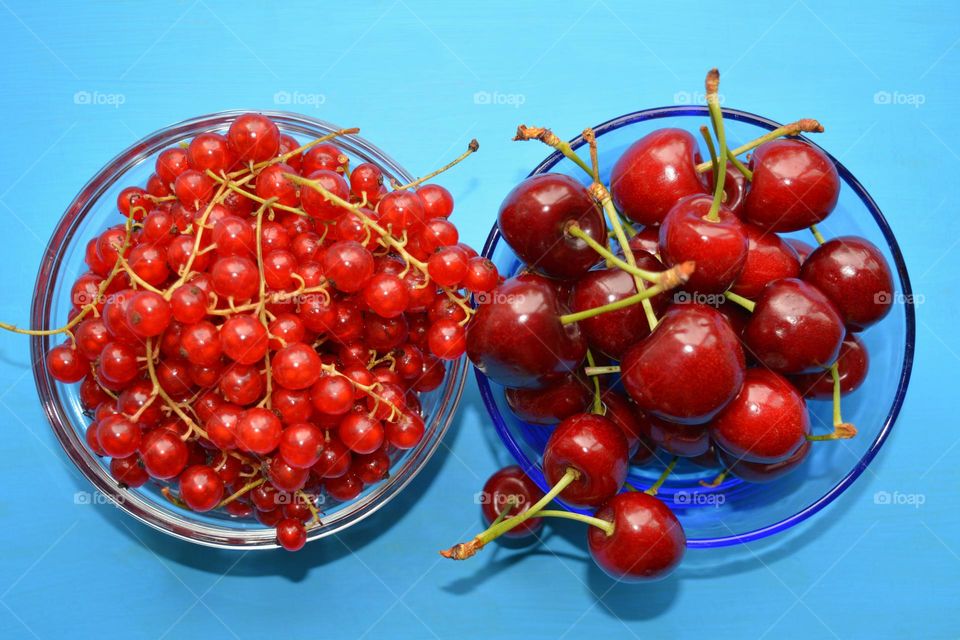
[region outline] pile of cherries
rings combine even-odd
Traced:
[[[170,501],[199,513],[217,509],[237,518],[254,518],[277,531],[278,543],[291,551],[302,547],[328,499],[338,503],[355,499],[365,487],[384,480],[398,452],[416,447],[426,432],[418,394],[436,389],[444,381],[446,360],[460,357],[465,348],[465,328],[474,313],[466,296],[491,291],[500,279],[495,267],[462,242],[452,221],[453,199],[444,187],[424,182],[478,149],[475,140],[456,161],[420,180],[388,189],[380,167],[366,162],[350,167],[347,155],[330,140],[357,130],[344,130],[302,145],[262,114],[237,116],[226,133],[200,133],[188,143],[161,151],[147,185],[123,188],[116,202],[123,222],[105,230],[86,245],[86,271],[71,286],[73,308],[67,326],[49,330],[6,329],[34,335],[64,335],[68,338],[46,354],[46,369],[60,383],[78,383],[82,404],[93,418],[85,437],[92,452],[110,458],[110,471],[126,488],[157,482]]]
[[[618,579],[649,579],[663,576],[679,563],[685,550],[685,533],[673,512],[654,495],[680,458],[719,471],[714,488],[729,474],[748,482],[771,482],[798,467],[810,452],[811,442],[854,437],[856,428],[842,421],[839,398],[860,386],[867,375],[868,354],[857,334],[882,319],[891,310],[893,286],[891,272],[879,249],[861,237],[839,237],[826,242],[815,227],[836,208],[841,186],[833,161],[819,149],[795,134],[823,130],[815,120],[800,120],[734,149],[728,149],[717,91],[720,75],[713,69],[707,76],[706,91],[713,132],[700,128],[711,156],[703,162],[695,136],[676,128],[655,130],[629,146],[612,167],[609,191],[601,182],[593,130],[583,132],[592,156],[589,164],[547,129],[520,126],[518,140],[539,139],[583,168],[588,186],[565,174],[547,173],[527,178],[510,192],[499,210],[499,233],[527,266],[484,298],[467,332],[467,354],[491,381],[505,387],[506,400],[517,417],[529,423],[554,426],[540,463],[551,490],[545,495],[515,466],[496,472],[485,489],[484,514],[491,527],[472,540],[442,553],[450,558],[465,559],[503,533],[532,534],[544,516],[558,515],[587,522],[589,550],[600,567]],[[659,480],[644,492],[625,484],[629,467],[663,457],[670,461]],[[805,398],[834,398],[834,425],[828,433],[813,434]],[[554,496],[573,506],[597,509],[593,516],[544,509]],[[809,228],[820,245],[816,247],[779,235]],[[746,164],[737,156],[754,151]]]

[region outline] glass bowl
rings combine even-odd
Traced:
[[[85,270],[84,247],[89,239],[120,220],[115,201],[121,189],[129,185],[145,185],[159,151],[187,140],[204,131],[224,132],[242,111],[224,111],[175,124],[149,135],[115,157],[85,185],[67,209],[50,240],[37,276],[30,321],[35,329],[64,326],[70,309],[69,284]],[[138,489],[124,489],[110,476],[108,463],[91,452],[85,444],[84,431],[89,421],[80,403],[77,385],[64,385],[53,380],[43,366],[43,355],[53,343],[49,337],[32,337],[31,346],[35,379],[43,407],[58,439],[70,459],[102,495],[139,520],[163,532],[188,541],[220,548],[264,549],[277,547],[274,528],[267,528],[254,519],[236,519],[222,512],[200,514],[174,506],[160,494],[159,486],[149,483]],[[426,464],[436,450],[456,411],[466,378],[466,366],[463,360],[449,362],[442,385],[432,392],[421,395],[426,431],[421,443],[413,449],[395,454],[388,479],[367,488],[352,502],[321,504],[323,516],[319,525],[309,531],[308,540],[314,540],[342,530],[373,514],[402,490]],[[355,162],[371,162],[381,167],[387,179],[394,178],[404,184],[414,178],[381,150],[356,135],[339,137],[336,144]],[[297,113],[263,112],[276,122],[281,131],[304,143],[341,128]]]
[[[894,235],[876,203],[848,169],[831,156],[843,181],[837,209],[818,227],[826,237],[850,234],[863,236],[878,246],[895,272],[892,310],[885,319],[860,335],[870,352],[870,371],[862,387],[843,399],[843,417],[856,425],[860,433],[851,441],[815,442],[803,466],[771,484],[751,484],[732,477],[714,489],[701,486],[700,481],[713,479],[720,470],[705,470],[683,460],[658,494],[675,512],[686,530],[688,548],[709,548],[749,542],[784,530],[817,513],[849,487],[870,463],[887,438],[901,408],[908,385],[914,353],[915,321],[912,293],[906,267]],[[699,138],[698,127],[708,122],[708,110],[702,106],[678,106],[636,111],[596,126],[602,178],[607,185],[612,164],[630,144],[658,127],[684,128]],[[502,387],[475,371],[483,401],[503,443],[536,483],[547,489],[539,462],[551,428],[523,423],[509,411]],[[724,109],[728,145],[732,148],[779,126],[771,120],[742,111]],[[483,250],[505,276],[515,274],[522,264],[494,226]],[[587,184],[585,174],[557,151],[546,158],[530,175],[552,172],[565,173]],[[826,401],[810,401],[811,423],[817,433],[830,431],[832,403]],[[639,487],[650,486],[663,469],[662,463],[632,468],[627,482]],[[812,236],[806,231],[787,235],[814,244]],[[575,149],[585,144],[581,136],[570,142]]]

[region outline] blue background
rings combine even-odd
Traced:
[[[755,7],[701,3],[571,2],[441,2],[237,3],[206,0],[153,3],[0,2],[0,131],[0,215],[3,221],[1,318],[24,324],[43,245],[64,208],[87,178],[122,148],[155,129],[189,116],[230,108],[288,108],[346,126],[361,125],[364,135],[418,175],[448,160],[474,136],[482,141],[482,151],[443,180],[458,200],[457,221],[466,240],[481,245],[504,193],[546,154],[542,146],[509,142],[517,123],[548,124],[564,137],[629,110],[700,99],[704,72],[714,64],[722,70],[725,102],[782,121],[813,114],[828,126],[819,141],[845,163],[874,195],[898,235],[919,297],[917,362],[906,407],[884,450],[855,486],[818,517],[779,537],[737,548],[689,553],[682,569],[665,582],[643,588],[615,585],[591,566],[579,526],[552,526],[543,545],[526,549],[492,548],[469,564],[441,562],[435,551],[477,530],[481,520],[471,497],[492,470],[508,461],[493,443],[472,379],[447,444],[406,492],[374,518],[336,538],[315,543],[299,554],[221,552],[182,543],[139,524],[108,505],[75,505],[73,494],[90,487],[67,462],[45,423],[34,388],[26,338],[0,334],[0,427],[4,432],[0,479],[0,638],[113,637],[137,638],[390,637],[706,637],[956,637],[960,632],[960,507],[955,373],[960,365],[956,293],[960,230],[956,190],[957,69],[960,64],[960,4],[949,2],[901,3],[765,2]],[[920,506],[874,504],[878,490],[923,497]],[[276,105],[276,93],[287,92],[294,104]],[[93,104],[76,104],[76,92],[88,92]],[[477,91],[493,95],[489,105],[474,99]]]

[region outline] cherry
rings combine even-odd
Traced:
[[[489,526],[501,513],[506,512],[507,516],[514,516],[527,510],[544,496],[543,492],[523,471],[518,465],[510,465],[499,470],[488,478],[480,495],[482,515]],[[523,538],[531,535],[542,529],[542,518],[531,517],[504,534],[508,538]]]
[[[149,432],[143,439],[140,448],[140,454],[146,471],[151,477],[162,480],[176,478],[186,466],[189,455],[188,447],[176,432],[162,427]]]
[[[768,230],[780,232],[796,231],[820,222],[832,212],[839,198],[840,182],[836,168],[830,158],[821,150],[801,140],[781,139],[762,144],[754,153],[750,161],[750,167],[753,174],[750,188],[744,201],[744,215],[749,222]]]
[[[629,398],[618,392],[611,390],[606,390],[602,395],[602,401],[606,411],[603,415],[620,429],[628,442],[628,452],[632,462],[637,463],[637,459],[647,459],[653,456],[657,446],[649,436],[649,428],[646,422],[651,419],[642,413]]]
[[[786,241],[796,252],[800,261],[801,265],[805,262],[807,258],[813,251],[814,247],[804,241],[793,238],[787,238]]]
[[[307,534],[304,524],[299,520],[288,518],[284,518],[276,524],[278,544],[286,550],[291,552],[301,550],[307,541]]]
[[[596,512],[595,517],[613,523],[611,534],[598,527],[588,527],[587,540],[590,554],[599,567],[617,581],[647,581],[660,579],[670,573],[681,561],[686,549],[686,536],[675,514],[660,500],[644,492],[625,492],[612,497]]]
[[[696,268],[686,285],[688,289],[703,293],[720,293],[729,288],[741,273],[748,254],[748,241],[743,225],[733,212],[721,205],[715,221],[709,215],[714,197],[704,194],[684,197],[673,206],[662,221],[659,238],[660,255],[669,267],[690,260],[695,260]]]
[[[241,162],[246,163],[256,163],[268,160],[277,154],[280,144],[280,133],[275,123],[265,116],[259,114],[250,113],[239,116],[229,127],[227,138],[231,148]]]
[[[670,307],[653,332],[625,353],[621,362],[621,376],[626,391],[643,411],[667,420],[683,424],[699,424],[708,421],[734,397],[742,385],[745,373],[745,359],[738,337],[727,320],[719,311],[700,304],[686,304]]]
[[[598,256],[584,240],[567,234],[569,226],[575,224],[600,244],[607,244],[606,224],[602,212],[584,187],[570,176],[548,173],[527,178],[509,193],[501,205],[498,217],[498,227],[504,239],[527,265],[547,275],[559,278],[574,278],[582,275],[598,262]]]
[[[693,458],[704,455],[710,450],[711,443],[709,430],[705,425],[683,424],[672,422],[653,416],[647,416],[645,433],[653,445],[672,455],[687,458]]]
[[[731,474],[743,480],[753,483],[766,483],[782,477],[799,466],[805,460],[811,449],[811,442],[805,441],[788,457],[775,462],[769,463],[756,462],[740,458],[726,452],[721,449],[717,452],[721,463]]]
[[[742,224],[748,241],[748,248],[745,262],[742,270],[731,288],[734,293],[750,299],[758,297],[769,282],[784,278],[796,278],[800,272],[800,260],[794,248],[786,241],[773,232],[766,231],[752,224]]]
[[[519,419],[532,424],[554,424],[575,414],[584,412],[589,405],[592,397],[592,388],[576,376],[569,375],[561,378],[555,383],[542,389],[505,389],[505,398],[510,409]]]
[[[663,221],[669,211],[683,197],[704,193],[704,186],[695,168],[700,156],[696,140],[688,131],[671,128],[665,128],[654,131],[635,142],[624,152],[613,166],[610,176],[610,191],[614,203],[623,214],[635,221],[645,225],[655,225]]]
[[[879,249],[864,238],[853,236],[842,236],[828,241],[814,250],[804,262],[800,275],[801,279],[813,285],[833,302],[843,319],[845,325],[852,331],[861,331],[881,320],[889,313],[893,303],[893,280],[888,264]]]
[[[180,498],[193,510],[199,512],[206,512],[217,506],[224,494],[224,483],[217,473],[210,467],[206,465],[194,465],[186,469],[180,474],[179,481]]]
[[[282,425],[275,414],[263,408],[256,407],[247,410],[240,416],[235,429],[237,445],[243,450],[262,455],[269,454],[279,445],[282,433]]]
[[[733,164],[728,162],[725,174],[723,199],[722,204],[742,220],[744,203],[750,183],[741,171]],[[714,188],[713,171],[707,171],[703,176],[706,190],[712,194]]]
[[[869,356],[865,344],[854,334],[848,333],[841,346],[837,360],[841,394],[845,395],[852,392],[861,386],[865,379],[869,369]],[[830,399],[833,395],[834,385],[830,371],[820,371],[812,373],[802,374],[790,376],[790,380],[805,397],[815,399]]]
[[[799,392],[783,377],[767,369],[755,368],[748,370],[741,392],[714,419],[709,426],[713,440],[721,449],[740,459],[763,463],[773,463],[789,457],[805,442],[810,429],[810,424],[806,406]]]
[[[529,274],[509,279],[491,293],[488,302],[480,305],[467,330],[466,351],[470,359],[479,370],[496,383],[515,388],[536,388],[545,386],[567,374],[581,363],[586,353],[585,341],[576,323],[563,325],[559,318],[566,310],[561,304],[553,287],[542,277]]]
[[[829,367],[836,359],[845,334],[842,319],[833,303],[815,287],[799,279],[788,278],[769,283],[758,299],[752,314],[743,332],[743,338],[752,355],[769,368],[786,373],[805,373]]]
[[[551,435],[544,450],[542,465],[546,481],[551,485],[556,485],[571,468],[579,474],[559,495],[564,501],[574,506],[594,506],[602,503],[617,493],[625,481],[628,469],[628,444],[623,432],[608,419],[598,415],[581,413],[567,418],[559,423]]]
[[[288,389],[297,390],[306,389],[314,385],[321,375],[321,360],[314,349],[302,343],[295,343],[287,346],[276,353],[271,362],[273,374],[278,384]]]

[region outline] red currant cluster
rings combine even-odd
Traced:
[[[125,221],[90,240],[86,248],[87,272],[78,277],[71,290],[73,309],[66,327],[20,333],[69,336],[46,355],[46,368],[57,381],[80,384],[81,403],[94,416],[85,436],[91,451],[111,458],[110,470],[120,484],[136,488],[154,479],[172,502],[200,513],[219,508],[236,517],[253,517],[276,529],[280,545],[293,551],[304,544],[309,526],[318,522],[320,497],[346,502],[387,476],[393,452],[416,447],[426,430],[417,393],[435,390],[444,380],[446,360],[458,358],[465,350],[465,327],[473,315],[467,295],[492,290],[500,281],[496,268],[459,240],[450,193],[440,185],[423,183],[477,150],[476,140],[455,162],[417,181],[387,189],[381,169],[368,162],[350,168],[347,156],[331,141],[349,129],[301,145],[262,114],[244,114],[234,120],[226,134],[202,133],[186,144],[161,151],[146,186],[123,188],[116,203]]]
[[[530,424],[556,425],[546,445],[541,466],[552,491],[544,495],[516,468],[499,472],[489,481],[484,512],[491,526],[473,540],[443,552],[449,557],[463,559],[508,530],[530,532],[540,517],[558,515],[589,523],[588,546],[598,564],[616,578],[647,579],[665,575],[681,560],[686,535],[671,510],[654,496],[680,457],[719,472],[709,487],[719,487],[728,474],[749,482],[766,482],[782,476],[804,462],[813,441],[854,437],[856,429],[841,419],[840,398],[862,384],[869,364],[866,349],[854,334],[881,320],[890,310],[894,283],[880,250],[862,237],[841,237],[826,242],[815,227],[835,209],[841,184],[832,160],[817,148],[791,135],[823,129],[815,120],[800,120],[732,150],[727,146],[718,94],[719,75],[714,69],[707,76],[706,91],[715,141],[706,125],[701,130],[711,158],[702,163],[694,136],[681,129],[659,129],[632,144],[612,166],[609,191],[601,182],[594,131],[583,132],[592,157],[589,165],[548,129],[520,126],[517,139],[539,139],[579,165],[591,180],[589,188],[567,175],[547,173],[526,179],[508,195],[499,212],[499,231],[528,268],[500,285],[479,309],[467,332],[467,355],[484,374],[503,387],[512,412]],[[645,491],[623,490],[630,464],[646,464],[660,451],[673,457],[657,483]],[[835,423],[829,433],[813,435],[805,398],[833,398]],[[594,516],[543,509],[555,495],[571,505],[597,510]],[[809,228],[819,243],[817,248],[778,235]],[[738,156],[755,149],[746,165]]]

